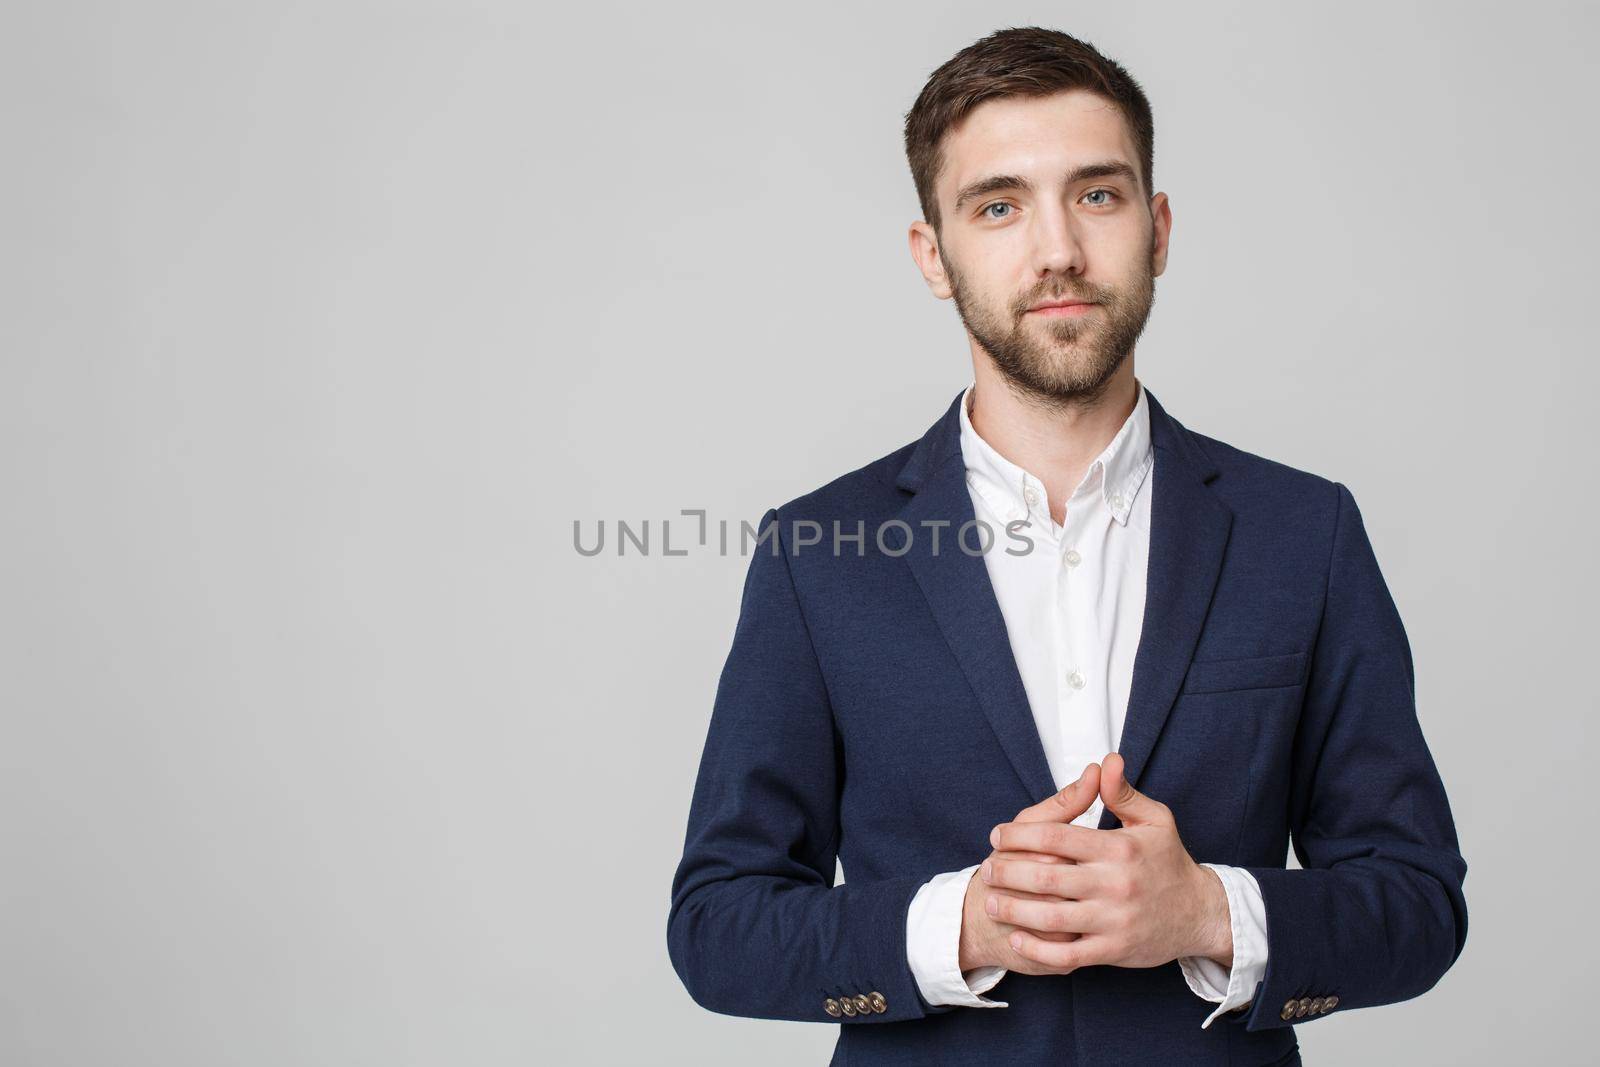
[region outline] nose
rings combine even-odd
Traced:
[[[1053,272],[1061,275],[1082,274],[1085,268],[1085,251],[1070,213],[1054,205],[1042,205],[1035,213],[1031,236],[1032,267],[1040,278]]]

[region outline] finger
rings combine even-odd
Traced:
[[[1064,857],[1048,853],[1024,851],[994,851],[988,859],[1030,860],[1041,863],[1054,863],[1059,864],[1072,862]]]
[[[1058,900],[1063,898],[1055,894],[1043,893],[1033,893],[1026,890],[1011,888],[1007,888],[1003,891],[1021,898],[1044,900]],[[1002,891],[995,889],[990,889],[991,892]]]
[[[1013,821],[1024,822],[1068,822],[1080,816],[1090,808],[1099,794],[1101,769],[1097,763],[1089,763],[1077,780],[1040,802],[1022,810]]]
[[[1127,780],[1124,760],[1118,752],[1105,756],[1100,783],[1100,796],[1106,808],[1113,812],[1125,826],[1171,821],[1170,809],[1164,804],[1137,791]]]
[[[1109,962],[1099,939],[1094,935],[1085,935],[1071,941],[1057,941],[1040,937],[1026,930],[1017,929],[1008,936],[1008,944],[1019,955],[1052,968],[1055,973],[1067,973],[1080,967]]]
[[[988,877],[984,869],[986,865],[992,867],[993,862],[997,860],[1030,861],[1046,864],[1064,865],[1074,862],[1063,857],[1044,853],[1013,851],[991,853],[985,863],[980,865],[977,877],[988,884]],[[1018,895],[1043,899],[1050,899],[1054,894],[1041,893],[1035,894],[1013,887],[1009,891]]]
[[[1103,859],[1113,845],[1109,838],[1113,832],[1070,823],[1049,822],[1001,823],[991,832],[990,843],[996,850],[1044,852],[1080,862]]]
[[[1029,899],[1012,896],[1004,891],[990,893],[985,903],[988,914],[998,921],[1023,928],[1030,932],[1044,934],[1076,933],[1085,934],[1100,932],[1105,929],[1104,909],[1091,902],[1055,899]]]
[[[1099,879],[1095,868],[1068,862],[1041,864],[1026,860],[989,860],[980,869],[980,875],[989,886],[999,889],[1007,889],[1071,899],[1082,899],[1096,895]]]

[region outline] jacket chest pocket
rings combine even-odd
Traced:
[[[1196,660],[1191,662],[1181,692],[1195,694],[1297,686],[1303,683],[1308,653],[1303,651],[1277,655],[1216,660]]]

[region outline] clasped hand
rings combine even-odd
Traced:
[[[1125,780],[1122,756],[1112,752],[1100,764],[1090,763],[1077,781],[993,829],[990,842],[994,849],[969,884],[964,905],[960,949],[961,970],[994,965],[1029,974],[1061,974],[1092,964],[1151,968],[1186,956],[1206,956],[1226,967],[1232,965],[1232,941],[1226,892],[1218,875],[1194,861],[1180,839],[1169,807],[1137,791]],[[1097,794],[1124,825],[1109,831],[1072,823],[1091,806]]]

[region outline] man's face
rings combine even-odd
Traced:
[[[1039,98],[1004,98],[980,104],[945,140],[945,163],[937,184],[942,223],[937,242],[925,241],[918,257],[938,296],[952,296],[968,332],[1009,381],[1030,395],[1053,401],[1097,396],[1131,351],[1149,316],[1154,297],[1154,279],[1164,268],[1169,214],[1164,193],[1150,200],[1140,183],[1135,146],[1118,109],[1102,98],[1080,90]],[[1039,302],[1085,300],[1090,306],[1069,310],[1035,310]]]

